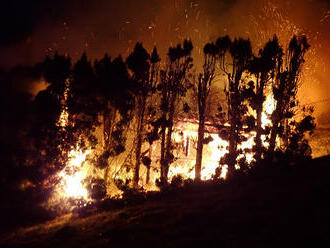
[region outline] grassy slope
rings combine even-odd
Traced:
[[[242,180],[235,184],[223,186],[209,185],[204,185],[175,194],[160,196],[156,199],[148,201],[143,204],[114,211],[103,212],[83,218],[66,216],[51,222],[24,229],[19,230],[6,236],[2,241],[1,247],[159,247],[176,247],[187,245],[206,247],[212,245],[219,247],[330,247],[330,179],[330,157],[315,160],[310,164],[302,168],[286,171],[278,174],[274,173],[249,180]]]

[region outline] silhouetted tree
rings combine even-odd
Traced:
[[[4,194],[1,197],[3,203],[10,201],[14,195],[8,194],[7,193],[18,189],[20,183],[24,180],[30,180],[30,172],[26,162],[29,157],[29,150],[31,150],[28,137],[31,128],[33,105],[32,107],[33,98],[29,93],[25,91],[23,84],[30,76],[33,81],[40,79],[40,74],[35,72],[35,68],[25,67],[17,67],[7,71],[0,70],[0,104],[2,112],[2,116],[0,124],[0,141],[2,145],[2,149],[0,149],[0,154],[2,161],[0,168],[0,186]]]
[[[136,82],[137,88],[135,95],[135,100],[136,104],[135,107],[136,111],[135,115],[137,123],[136,132],[135,160],[135,164],[133,181],[133,185],[135,188],[138,187],[139,177],[139,173],[141,161],[141,153],[143,141],[146,140],[146,132],[145,127],[146,123],[150,117],[150,109],[152,106],[148,109],[147,108],[149,105],[148,101],[152,93],[155,92],[155,88],[157,81],[157,77],[158,71],[157,66],[160,59],[156,48],[154,48],[151,57],[148,53],[143,47],[141,43],[137,43],[134,50],[128,57],[126,61],[128,68],[133,72],[132,79]],[[150,163],[143,163],[148,167],[150,167]],[[145,158],[142,162],[146,160]]]
[[[47,199],[53,186],[46,179],[58,170],[49,169],[56,164],[46,158],[53,144],[42,143],[47,147],[38,146],[40,134],[31,131],[35,130],[36,119],[43,118],[36,115],[35,108],[34,96],[28,92],[35,84],[36,81],[41,80],[40,75],[41,71],[39,65],[28,67],[18,67],[5,71],[0,70],[0,103],[2,114],[0,125],[0,141],[1,145],[0,154],[1,159],[0,172],[0,184],[1,190],[0,199],[1,203],[0,210],[0,217],[3,224],[0,228],[0,232],[8,231],[12,228],[18,225],[31,225],[39,221],[44,221],[47,217],[47,212],[42,208],[40,204]],[[52,142],[51,137],[47,136],[48,142]],[[42,147],[43,151],[38,151],[38,147]],[[48,162],[42,165],[41,160]]]
[[[227,101],[228,112],[229,133],[222,132],[224,138],[228,140],[229,144],[229,152],[220,160],[220,164],[227,164],[229,176],[234,172],[237,161],[237,158],[240,152],[238,146],[245,138],[242,133],[243,129],[243,118],[247,111],[247,105],[243,104],[246,99],[244,92],[243,72],[245,73],[252,57],[252,50],[250,41],[241,38],[231,41],[228,36],[219,38],[216,42],[219,50],[219,59],[220,69],[226,74],[228,82],[225,90]],[[226,52],[229,52],[231,60],[227,65],[225,61]]]
[[[59,120],[64,108],[65,96],[65,92],[67,88],[67,79],[69,78],[71,71],[71,65],[70,58],[56,54],[52,58],[48,56],[41,66],[42,74],[49,85],[46,90],[41,91],[35,98],[33,104],[33,122],[31,131],[29,132],[30,148],[29,154],[30,158],[27,162],[33,164],[37,171],[33,173],[35,182],[44,180],[65,167],[69,151],[73,148],[77,141],[71,131],[68,127],[59,125]]]
[[[293,160],[297,163],[306,159],[312,159],[312,150],[306,137],[305,138],[305,133],[308,132],[312,134],[316,126],[315,119],[312,115],[314,109],[310,107],[303,107],[302,119],[299,121],[293,120],[289,122],[289,127],[290,131],[288,131],[288,136],[286,137],[288,140],[287,145],[285,148],[284,152],[286,156],[289,160]]]
[[[250,101],[252,109],[256,111],[256,129],[255,145],[254,147],[255,157],[257,164],[261,159],[265,149],[263,146],[261,138],[262,135],[266,134],[264,129],[262,126],[262,121],[263,105],[266,99],[265,92],[266,87],[271,84],[271,81],[275,80],[275,72],[277,68],[278,64],[282,57],[283,53],[282,49],[279,44],[276,36],[274,36],[272,40],[268,41],[264,47],[264,48],[259,51],[259,57],[254,57],[249,67],[249,71],[255,76],[257,82],[250,84],[251,93],[250,97]]]
[[[126,133],[130,122],[132,118],[132,112],[134,108],[134,98],[132,90],[134,90],[134,86],[129,78],[127,67],[120,56],[111,61],[108,55],[105,55],[103,59],[95,62],[95,73],[99,91],[98,92],[98,98],[101,104],[101,111],[103,130],[103,143],[104,145],[103,152],[98,160],[97,166],[101,168],[106,168],[105,173],[105,180],[107,179],[109,170],[108,159],[118,155],[125,151]]]
[[[191,52],[193,48],[192,44],[189,40],[185,40],[182,47],[180,44],[175,47],[170,47],[168,53],[168,61],[165,69],[160,72],[160,82],[158,86],[161,93],[161,108],[162,116],[158,122],[161,129],[160,133],[161,139],[161,158],[160,162],[161,166],[161,184],[167,184],[169,166],[172,162],[174,158],[173,152],[172,137],[174,121],[174,116],[178,101],[181,97],[185,95],[187,88],[186,74],[192,66]]]
[[[276,75],[276,79],[273,85],[273,90],[274,98],[276,101],[276,107],[271,117],[273,125],[271,129],[268,153],[271,161],[272,159],[275,148],[277,137],[281,137],[285,147],[288,147],[290,133],[290,129],[288,127],[289,121],[294,115],[294,110],[298,103],[296,98],[299,86],[299,81],[300,79],[302,66],[304,62],[304,57],[310,46],[305,36],[299,37],[294,36],[290,42],[286,53],[285,60],[279,60],[277,66]]]
[[[70,126],[72,131],[76,134],[80,141],[79,144],[79,148],[82,149],[86,148],[86,140],[88,143],[89,147],[95,147],[97,140],[94,133],[96,127],[99,126],[98,117],[101,110],[101,105],[99,101],[98,94],[99,92],[97,87],[96,76],[92,66],[85,53],[81,56],[81,59],[76,62],[73,68],[72,75],[70,78],[67,93],[67,101],[66,105],[68,113],[68,123]]]
[[[204,138],[205,128],[205,122],[206,112],[205,114],[207,100],[210,92],[210,88],[215,76],[216,58],[218,54],[218,50],[216,45],[212,43],[207,43],[204,47],[204,59],[203,72],[199,74],[197,84],[197,95],[198,103],[199,123],[198,131],[197,150],[196,156],[195,175],[195,180],[200,180],[201,178],[202,159],[203,153],[203,146],[205,142]]]

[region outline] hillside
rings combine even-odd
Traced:
[[[64,216],[49,222],[26,228],[22,228],[2,237],[0,247],[149,247],[178,247],[191,245],[191,247],[207,247],[211,246],[224,247],[325,247],[330,244],[330,179],[330,156],[314,160],[304,165],[267,172],[257,176],[246,178],[224,185],[206,183],[201,185],[187,187],[175,193],[159,194],[141,204],[128,206],[120,209],[104,211],[83,217],[76,214]]]

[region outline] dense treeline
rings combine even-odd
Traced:
[[[188,40],[169,49],[166,58],[162,62],[155,46],[150,54],[141,43],[137,43],[131,54],[125,60],[120,56],[113,59],[106,54],[102,59],[91,62],[85,53],[73,64],[69,56],[63,56],[56,53],[32,67],[18,67],[6,72],[1,70],[1,97],[3,112],[1,134],[2,144],[1,185],[7,202],[14,202],[13,193],[18,196],[15,201],[21,203],[26,201],[25,197],[31,195],[36,203],[44,201],[56,183],[53,176],[65,167],[70,150],[78,148],[82,150],[100,148],[93,160],[94,166],[105,171],[103,180],[93,180],[97,184],[104,184],[110,177],[111,159],[125,152],[131,154],[131,162],[128,166],[133,172],[129,182],[116,182],[119,188],[130,187],[139,189],[140,169],[141,165],[147,168],[147,183],[152,159],[150,155],[151,146],[157,141],[161,143],[159,187],[164,187],[168,182],[168,174],[171,163],[175,160],[172,134],[178,117],[186,115],[195,116],[199,123],[195,175],[197,181],[201,179],[203,147],[210,140],[205,133],[205,122],[212,122],[218,129],[219,136],[229,144],[228,153],[219,159],[219,169],[215,173],[215,179],[225,164],[228,168],[227,178],[237,173],[244,173],[252,167],[276,163],[283,160],[292,161],[311,157],[311,149],[305,136],[305,132],[312,132],[315,126],[312,110],[300,106],[297,97],[304,58],[309,46],[305,37],[293,37],[286,49],[282,48],[275,35],[254,55],[250,40],[240,38],[231,40],[227,35],[205,45],[202,68],[194,68],[192,56],[193,44]],[[210,100],[210,91],[219,89],[215,86],[215,78],[224,87],[225,104],[220,105],[220,99],[212,99],[212,103],[218,106],[218,113],[209,113],[206,106]],[[248,164],[240,145],[246,139],[245,132],[255,132],[255,144],[252,149],[254,156],[253,164]],[[261,120],[267,94],[273,94],[276,101],[275,109],[269,117],[273,124],[264,127]],[[44,79],[49,85],[35,96],[30,95],[26,90],[31,82]],[[126,142],[129,135],[134,137],[134,148],[127,152]],[[103,198],[106,192],[94,192],[95,198]],[[187,96],[192,93],[198,101],[191,101]],[[265,146],[262,141],[263,135],[270,146]],[[96,136],[96,130],[101,130],[102,136]],[[242,170],[235,170],[238,164]],[[95,189],[100,190],[99,185],[95,185]]]

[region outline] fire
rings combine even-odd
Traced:
[[[268,94],[264,103],[263,106],[264,111],[262,113],[262,127],[264,128],[272,124],[271,121],[268,116],[271,114],[272,114],[276,107],[276,100],[274,98],[273,94]]]
[[[66,85],[66,89],[64,90],[62,106],[62,111],[59,118],[58,117],[57,126],[64,128],[68,125],[68,121],[69,115],[68,110],[66,105],[68,97],[70,81],[70,79],[68,78],[65,83]]]
[[[71,150],[68,155],[68,162],[66,165],[57,175],[60,181],[57,186],[55,190],[55,198],[63,199],[68,199],[68,198],[89,200],[88,192],[85,186],[83,181],[88,175],[87,171],[83,170],[83,166],[86,159],[87,155],[91,153],[91,150],[82,151],[78,148]],[[64,128],[68,125],[69,114],[65,105],[67,100],[68,88],[64,91],[64,102],[62,111],[57,122],[57,126]],[[69,80],[67,80],[65,84],[69,85]]]
[[[91,150],[87,150],[83,151],[77,148],[70,151],[68,157],[68,161],[64,168],[55,175],[55,178],[57,182],[53,191],[52,195],[49,199],[45,206],[47,208],[60,213],[70,211],[76,206],[81,206],[85,205],[92,200],[89,195],[87,188],[86,182],[91,173],[90,168],[87,157],[91,152]]]
[[[72,175],[69,175],[64,172],[62,172],[59,174],[62,178],[62,182],[61,182],[64,188],[65,197],[83,198],[86,199],[88,198],[88,193],[86,189],[84,188],[82,184],[83,176],[81,172],[77,172]]]
[[[83,182],[86,176],[82,171],[81,168],[85,160],[87,155],[92,151],[88,150],[84,152],[80,151],[72,150],[69,155],[69,160],[68,164],[58,175],[61,179],[60,185],[62,189],[62,197],[68,198],[69,197],[78,198],[82,198],[88,201],[88,190],[84,187]]]
[[[197,143],[198,131],[198,124],[185,122],[179,123],[179,129],[183,129],[181,136],[179,132],[175,132],[173,137],[175,142],[183,144],[184,154],[178,154],[184,158],[180,158],[174,163],[176,164],[170,166],[169,173],[169,180],[171,181],[173,177],[177,175],[181,175],[185,179],[194,179],[195,175],[195,169],[194,171],[196,153],[196,149],[192,149],[188,148],[191,146],[195,147]],[[203,153],[203,157],[201,175],[202,180],[207,180],[211,179],[213,174],[215,174],[215,170],[219,167],[219,160],[226,152],[227,154],[228,142],[221,139],[218,134],[214,133],[209,133],[204,135],[207,137],[210,136],[211,140],[208,144],[204,146]],[[223,166],[221,173],[221,177],[225,178],[227,167]]]
[[[91,201],[86,185],[86,179],[90,176],[90,172],[91,167],[86,159],[89,154],[91,154],[91,150],[82,150],[78,147],[69,152],[68,157],[68,161],[65,167],[57,175],[59,182],[55,191],[55,197],[59,203],[64,199],[73,199],[78,200]],[[195,175],[195,168],[196,151],[198,132],[198,122],[191,120],[185,120],[177,122],[176,129],[172,138],[178,146],[175,156],[178,157],[170,167],[168,175],[170,182],[175,176],[180,175],[185,179],[194,179]],[[219,166],[219,161],[228,151],[228,141],[221,139],[216,128],[212,127],[211,123],[207,123],[208,127],[204,137],[210,141],[204,146],[201,175],[201,180],[210,180]],[[237,158],[239,159],[244,157],[249,165],[254,159],[251,150],[254,144],[256,132],[245,133],[246,141],[240,144],[239,148],[246,151]],[[276,106],[276,102],[272,94],[268,94],[263,106],[262,121],[263,128],[272,124],[269,118]],[[63,109],[59,118],[57,125],[64,128],[68,125],[68,119],[69,115],[66,107],[64,103]],[[225,165],[221,167],[220,178],[226,178],[228,167]],[[265,141],[267,136],[262,135],[263,144],[266,148],[269,144]],[[65,92],[64,101],[68,92]],[[223,124],[228,127],[228,123]],[[237,165],[237,169],[240,167]]]
[[[53,196],[49,201],[47,207],[59,210],[66,211],[71,210],[75,205],[81,206],[92,200],[88,190],[87,182],[91,176],[103,179],[104,171],[96,169],[89,161],[89,157],[93,155],[91,149],[83,150],[79,147],[76,147],[69,152],[68,157],[68,161],[64,168],[56,175],[58,182],[55,188]],[[185,179],[195,179],[195,171],[196,151],[198,132],[198,122],[193,120],[182,120],[177,123],[173,135],[173,139],[177,146],[174,154],[177,159],[170,165],[168,176],[170,182],[175,176],[180,175]],[[210,141],[204,145],[201,175],[201,180],[207,180],[212,179],[220,165],[219,161],[228,151],[228,141],[221,139],[216,128],[212,127],[211,123],[207,123],[205,138]],[[241,144],[239,148],[246,151],[237,158],[245,158],[248,164],[254,161],[254,155],[251,149],[254,144],[256,133],[253,131],[245,134],[246,141]],[[265,127],[271,124],[270,115],[275,109],[276,103],[272,95],[268,95],[263,107],[264,111],[262,115],[262,125]],[[68,112],[64,107],[58,122],[58,126],[65,128],[68,124]],[[225,179],[227,174],[228,169],[226,165],[222,165],[220,177]],[[154,184],[143,185],[143,181],[141,185],[147,190],[156,190]],[[107,185],[107,191],[113,196],[114,192],[119,192]],[[265,148],[269,145],[266,141],[266,136],[263,134],[262,138]],[[156,171],[152,170],[151,178],[157,178]],[[152,148],[154,154],[158,152],[156,145]],[[228,128],[228,122],[224,124]]]
[[[251,149],[253,147],[254,143],[255,136],[256,134],[255,132],[251,132],[251,133],[245,135],[245,136],[247,139],[246,141],[242,142],[242,144],[238,147],[240,148],[244,151],[246,149]],[[245,152],[244,155],[239,156],[238,159],[245,156],[247,162],[250,163],[253,161],[253,153],[249,152]],[[239,168],[239,166],[237,166],[235,167]]]
[[[194,123],[186,120],[178,123],[178,130],[173,134],[173,138],[176,143],[183,144],[184,154],[177,154],[178,159],[171,166],[169,170],[169,180],[171,181],[174,176],[180,175],[185,179],[194,179],[195,175],[195,169],[194,171],[196,153],[196,149],[198,133],[198,123]],[[229,145],[227,141],[221,139],[217,133],[206,133],[205,137],[211,136],[211,141],[206,145],[204,145],[201,178],[203,180],[210,180],[219,166],[219,161],[228,151],[228,147]],[[263,108],[264,110],[262,114],[262,127],[270,126],[272,124],[269,117],[275,109],[276,103],[273,94],[268,94],[264,103]],[[255,143],[255,138],[256,134],[253,130],[252,132],[245,134],[246,140],[238,147],[244,150],[251,150]],[[239,156],[238,159],[245,157],[246,161],[250,164],[254,161],[254,152],[244,152],[244,154]],[[228,169],[226,165],[221,167],[221,178],[226,178],[227,171]],[[266,140],[266,134],[261,136],[264,147],[270,146]],[[190,149],[191,145],[195,149]],[[237,170],[239,167],[237,164]],[[228,124],[224,126],[228,126]]]
[[[63,127],[67,126],[68,121],[68,117],[69,117],[68,113],[66,109],[63,109],[59,118],[57,122],[57,126],[62,127]]]

